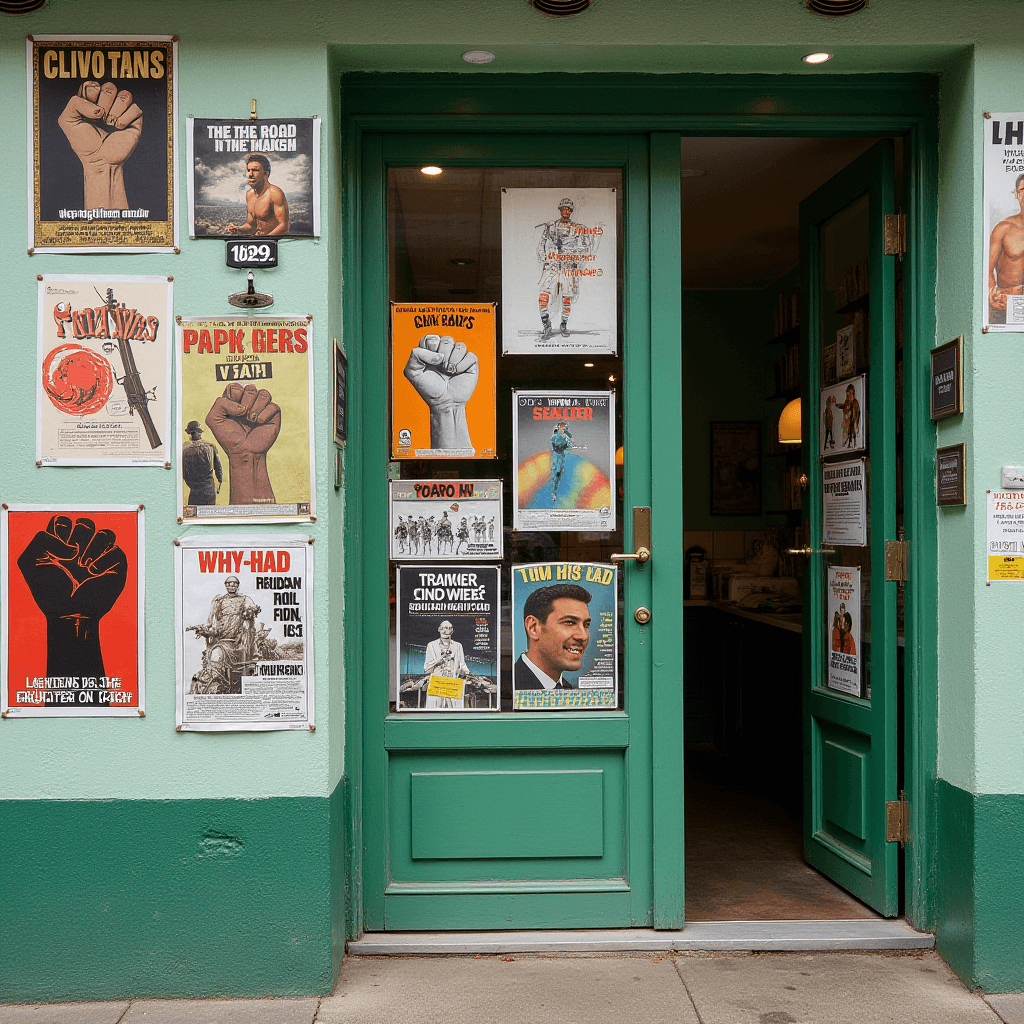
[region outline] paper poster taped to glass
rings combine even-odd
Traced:
[[[859,567],[829,566],[826,591],[827,623],[825,635],[829,640],[827,679],[827,687],[858,697],[862,695],[861,614],[861,571]]]
[[[389,481],[390,541],[390,558],[395,561],[481,559],[500,560],[503,555],[502,480],[490,480],[429,479]]]
[[[850,452],[866,451],[867,392],[866,375],[862,375],[820,389],[820,424],[819,428],[820,446],[819,456],[823,458]]]

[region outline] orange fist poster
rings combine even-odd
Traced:
[[[496,312],[494,304],[391,304],[392,347],[392,458],[496,458]]]

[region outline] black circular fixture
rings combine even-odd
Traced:
[[[869,0],[805,0],[805,7],[813,13],[829,17],[841,17],[851,15],[859,12],[868,6]]]
[[[567,17],[579,14],[590,8],[593,0],[529,0],[531,6],[538,11],[552,17]]]
[[[0,0],[0,14],[16,15],[32,13],[41,9],[46,6],[48,0]]]

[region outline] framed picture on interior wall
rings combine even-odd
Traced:
[[[717,421],[711,423],[711,490],[710,511],[712,515],[761,515],[761,421]]]

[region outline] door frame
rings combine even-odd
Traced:
[[[679,168],[680,136],[904,136],[903,199],[909,222],[904,275],[905,526],[913,545],[906,591],[905,636],[904,787],[912,814],[904,871],[906,915],[918,929],[934,929],[935,805],[937,738],[937,531],[934,472],[935,429],[928,414],[928,359],[935,340],[938,99],[938,77],[925,75],[815,76],[679,75],[656,81],[645,75],[505,75],[470,73],[445,75],[351,73],[340,76],[342,194],[331,213],[341,220],[341,259],[333,261],[343,301],[342,323],[349,361],[349,413],[353,441],[362,435],[366,388],[381,386],[364,378],[357,346],[364,305],[360,269],[362,140],[367,132],[510,133],[516,132],[650,134],[651,162],[671,189],[670,167]],[[682,679],[671,679],[675,664],[682,671],[682,629],[677,640],[664,629],[653,657],[663,667],[652,698],[659,710],[652,724],[654,878],[653,919],[655,928],[677,928],[683,925]],[[360,642],[344,643],[345,766],[340,824],[330,842],[341,844],[346,930],[350,939],[363,932],[363,741],[362,670],[367,656]],[[370,527],[360,501],[364,467],[358,443],[343,452],[347,501],[344,518],[344,637],[359,638],[361,617],[378,589],[362,572],[363,530]],[[651,224],[652,294],[678,264],[680,224]],[[672,394],[653,403],[659,375],[652,371],[653,429],[680,432]],[[652,330],[679,330],[682,309],[676,304]],[[568,114],[552,114],[552,98],[562,88],[572,97]],[[662,493],[681,493],[681,479],[654,483]],[[659,567],[669,563],[670,538],[660,539]],[[681,579],[681,540],[677,560]]]

